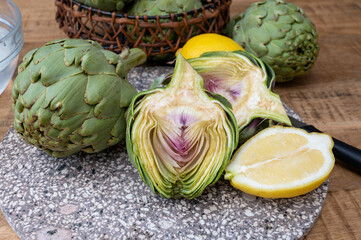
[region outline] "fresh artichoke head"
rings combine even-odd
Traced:
[[[184,197],[190,199],[200,195],[207,185],[215,183],[219,178],[229,160],[238,140],[237,125],[228,102],[220,96],[215,94],[208,94],[203,87],[203,80],[180,53],[178,54],[174,73],[170,82],[166,87],[154,89],[139,93],[133,100],[128,110],[127,117],[127,148],[130,159],[137,168],[144,182],[150,187],[152,191],[168,198]]]
[[[12,97],[14,113],[14,127],[25,141],[42,149],[47,153],[55,157],[64,157],[80,151],[89,153],[98,152],[117,143],[125,137],[125,112],[130,103],[132,98],[138,92],[127,80],[126,75],[130,68],[146,61],[145,53],[139,49],[134,49],[120,55],[104,50],[97,42],[74,39],[51,41],[44,46],[33,50],[26,54],[18,69],[18,75],[15,80],[12,91]]]
[[[232,105],[233,112],[236,118],[238,127],[241,134],[241,140],[253,135],[252,131],[255,133],[259,126],[268,122],[263,119],[273,120],[279,123],[290,125],[290,121],[278,95],[271,91],[275,79],[273,70],[267,65],[257,58],[243,51],[225,52],[217,51],[219,52],[210,52],[202,54],[199,58],[190,59],[189,62],[196,71],[201,75],[204,80],[204,86],[207,90],[225,97]]]
[[[234,18],[230,21],[226,31],[228,34],[232,31],[232,38],[242,46],[246,51],[255,55],[271,66],[275,72],[277,82],[291,81],[294,77],[303,75],[310,71],[316,60],[319,52],[318,35],[315,26],[302,9],[293,4],[283,0],[264,0],[251,4],[247,10]]]

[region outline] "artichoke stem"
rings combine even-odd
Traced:
[[[181,92],[185,90],[195,92],[203,92],[203,85],[202,81],[203,81],[202,77],[198,75],[194,75],[194,69],[182,55],[183,54],[178,54],[176,60],[176,62],[175,71],[169,84],[170,89],[176,94],[176,93]],[[178,81],[179,78],[182,78],[182,81]]]
[[[124,67],[125,72],[127,73],[134,67],[143,64],[147,59],[145,52],[143,50],[136,48],[130,49],[129,53],[130,54],[125,57],[121,56],[124,60],[125,64]]]

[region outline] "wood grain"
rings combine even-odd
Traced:
[[[318,128],[356,147],[361,148],[361,2],[357,0],[321,0],[317,1],[309,0],[289,0],[304,9],[306,13],[315,24],[319,33],[319,40],[321,49],[317,62],[310,73],[291,82],[277,85],[275,90],[286,104],[297,112],[305,121],[313,124]],[[314,227],[306,239],[361,239],[361,176],[351,171],[338,161],[330,177],[329,192],[323,209]],[[55,8],[51,0],[14,0],[22,12],[25,43],[20,55],[21,59],[26,52],[43,44],[48,41],[66,37],[58,28],[54,19]],[[13,119],[13,114],[11,108],[11,83],[6,90],[0,97],[0,140],[11,126]],[[1,214],[0,219],[0,239],[19,239]],[[233,0],[231,11],[232,15],[245,10],[253,1],[249,0]]]

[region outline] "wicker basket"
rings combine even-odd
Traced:
[[[59,27],[71,38],[76,38],[89,39],[97,41],[106,49],[116,52],[121,52],[124,47],[138,47],[143,49],[146,53],[148,57],[151,56],[174,54],[188,39],[195,35],[203,33],[221,33],[225,27],[229,20],[229,8],[232,0],[210,0],[203,2],[202,8],[178,14],[172,14],[164,16],[129,16],[125,14],[114,12],[108,12],[86,6],[71,0],[55,0],[55,5],[57,6],[56,19],[59,23]]]

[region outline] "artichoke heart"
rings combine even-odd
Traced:
[[[130,103],[132,98],[138,91],[128,82],[126,76],[131,67],[143,63],[146,59],[145,53],[139,49],[133,49],[120,55],[104,50],[97,42],[74,39],[51,41],[44,46],[33,50],[26,54],[18,70],[18,75],[14,82],[12,93],[13,108],[15,113],[14,122],[14,127],[25,141],[42,149],[47,153],[55,157],[64,157],[81,151],[89,153],[98,152],[117,143],[125,137],[126,122],[125,117],[125,112]]]
[[[176,62],[175,71],[169,84],[163,88],[158,88],[139,93],[133,100],[128,110],[127,117],[127,150],[132,163],[137,167],[144,182],[156,193],[168,198],[174,198],[183,197],[191,199],[201,194],[208,185],[216,182],[221,175],[238,141],[237,127],[235,119],[226,100],[220,96],[207,94],[203,86],[203,80],[180,53]]]

